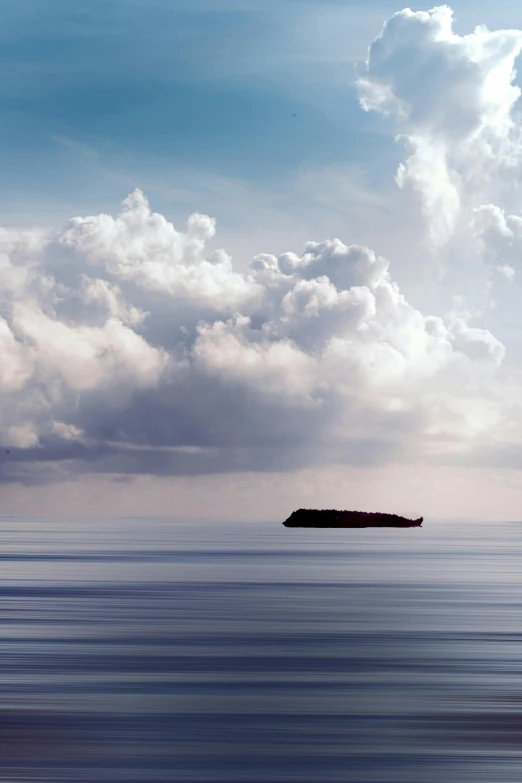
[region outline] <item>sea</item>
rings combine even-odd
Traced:
[[[101,520],[43,520],[4,517],[0,523],[0,780],[46,783],[286,783],[520,783],[522,779],[522,523],[426,523],[419,529],[315,530],[286,529],[279,522],[237,523],[149,519]]]

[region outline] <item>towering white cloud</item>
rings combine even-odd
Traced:
[[[515,75],[515,61],[522,49],[522,30],[489,31],[481,25],[468,35],[460,36],[453,31],[453,11],[447,6],[440,6],[428,11],[413,12],[409,8],[397,13],[385,24],[381,33],[370,47],[366,68],[358,82],[361,105],[366,110],[374,110],[394,117],[399,135],[411,149],[411,156],[398,168],[397,181],[400,187],[412,187],[421,197],[433,243],[438,244],[447,240],[454,230],[461,211],[466,212],[482,203],[486,197],[493,200],[520,165],[520,128],[512,113],[521,91],[513,83]]]
[[[517,272],[522,268],[522,216],[506,214],[505,210],[493,204],[483,205],[475,210],[472,225],[476,237],[479,241],[481,250],[485,260],[494,266],[499,274],[508,281],[514,280]]]

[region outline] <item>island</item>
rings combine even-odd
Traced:
[[[286,527],[311,528],[367,528],[371,527],[386,528],[403,528],[420,527],[423,521],[423,517],[413,520],[395,514],[352,511],[326,510],[302,509],[296,511],[282,524]]]

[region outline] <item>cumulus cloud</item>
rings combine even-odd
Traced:
[[[230,257],[222,251],[214,254],[208,259],[202,256],[206,242],[215,235],[215,222],[212,218],[196,213],[189,217],[185,232],[179,232],[162,215],[152,212],[143,193],[137,190],[124,201],[122,212],[116,218],[105,214],[84,218],[74,218],[60,238],[61,244],[75,250],[94,269],[98,268],[116,280],[132,282],[137,286],[154,291],[165,292],[198,302],[204,301],[214,308],[236,308],[255,296],[258,292],[251,278],[234,273]]]
[[[205,246],[215,233],[215,220],[199,214],[191,217],[180,232],[165,218],[152,212],[144,195],[138,190],[125,201],[120,214],[75,218],[56,234],[6,234],[0,270],[7,281],[0,294],[1,393],[0,441],[9,452],[0,459],[0,475],[5,480],[43,480],[81,470],[126,473],[188,473],[291,468],[328,461],[368,463],[386,460],[396,453],[420,453],[429,440],[456,437],[469,442],[498,422],[502,412],[482,393],[491,386],[504,357],[504,345],[487,330],[471,325],[466,317],[424,315],[407,300],[392,277],[388,261],[367,248],[335,240],[308,243],[301,253],[256,256],[245,271],[238,272],[224,251],[210,254]]]
[[[522,50],[522,30],[490,31],[482,25],[468,35],[460,36],[453,31],[453,11],[447,6],[440,6],[427,11],[416,12],[406,9],[392,16],[370,47],[365,71],[358,80],[360,103],[365,110],[374,110],[394,118],[399,136],[412,152],[396,173],[399,187],[410,187],[420,195],[433,243],[439,244],[448,240],[454,232],[459,216],[484,202],[486,193],[493,199],[520,166],[521,158],[520,127],[514,112],[521,90],[514,84],[516,59]]]
[[[472,224],[475,236],[478,240],[484,258],[486,262],[493,265],[500,276],[509,281],[515,280],[516,272],[520,270],[522,260],[521,256],[522,246],[522,216],[508,214],[498,206],[490,204],[481,206],[475,209]]]

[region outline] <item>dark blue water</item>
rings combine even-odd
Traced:
[[[317,531],[288,530],[277,524],[186,524],[155,520],[59,522],[4,520],[0,525],[2,539],[0,605],[0,781],[97,781],[260,783],[266,781],[445,783],[519,783],[522,779],[522,524],[431,525],[409,530]]]

